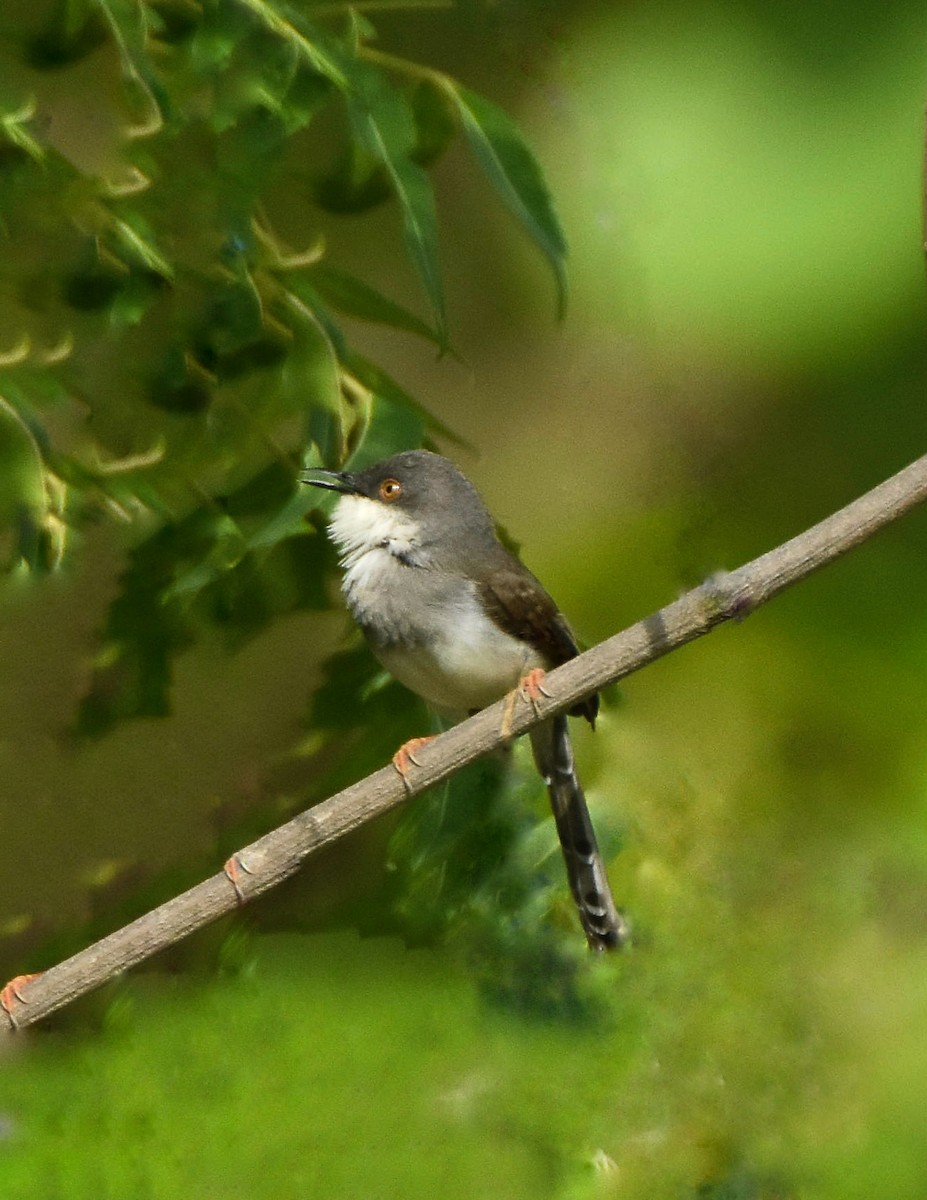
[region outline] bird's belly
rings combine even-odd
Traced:
[[[344,589],[347,602],[380,662],[396,679],[438,709],[450,712],[467,712],[485,707],[509,692],[530,669],[545,665],[533,648],[503,631],[486,615],[472,582],[402,565],[386,549],[376,548],[358,559],[345,576]]]
[[[527,646],[499,630],[479,611],[456,622],[453,635],[445,637],[438,634],[418,644],[375,646],[375,651],[381,662],[394,677],[438,709],[455,712],[467,712],[483,708],[499,699],[517,685],[521,677],[534,666],[541,665],[538,656]]]

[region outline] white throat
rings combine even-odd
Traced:
[[[419,529],[418,524],[401,511],[363,496],[343,495],[334,509],[329,528],[331,536],[339,551],[341,565],[349,572],[356,567],[364,556],[374,551],[385,552],[394,557],[408,557],[418,543]]]

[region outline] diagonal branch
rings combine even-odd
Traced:
[[[502,700],[444,733],[420,753],[421,766],[413,772],[408,790],[393,767],[384,768],[296,817],[243,849],[237,856],[236,884],[222,871],[40,975],[19,977],[0,992],[0,1003],[12,1028],[31,1024],[235,908],[240,900],[251,900],[296,872],[309,855],[413,795],[443,781],[468,763],[499,746],[507,735],[518,736],[545,718],[570,708],[582,697],[637,670],[729,620],[745,616],[795,582],[842,555],[927,498],[927,454],[880,485],[805,532],[734,571],[717,575],[662,609],[548,674],[545,684],[552,697],[513,705]]]

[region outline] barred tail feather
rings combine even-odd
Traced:
[[[530,734],[535,762],[547,786],[566,867],[569,883],[590,948],[601,951],[620,947],[628,938],[627,923],[615,905],[583,792],[575,770],[571,741],[565,715],[559,715],[535,728]]]

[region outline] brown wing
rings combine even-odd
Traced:
[[[531,645],[551,669],[575,657],[580,652],[571,630],[551,597],[529,570],[514,559],[511,564],[502,565],[478,585],[481,598],[488,614],[509,634]],[[598,707],[598,695],[591,695],[570,710],[571,715],[582,715],[594,725]]]

